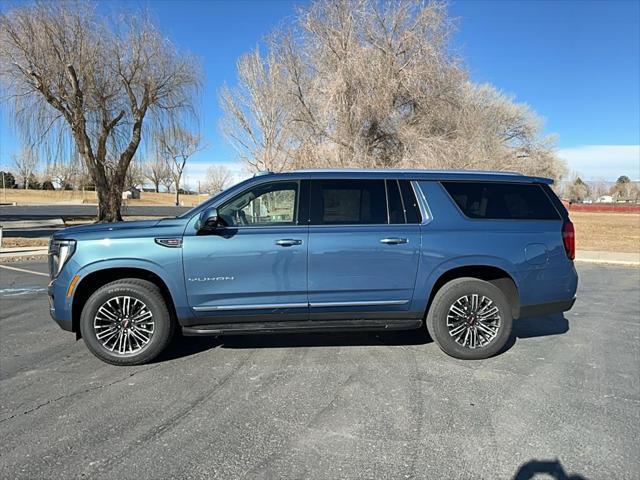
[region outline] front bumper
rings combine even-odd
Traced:
[[[69,281],[65,281],[64,276],[60,276],[51,281],[48,287],[49,312],[53,320],[64,330],[69,331],[73,331],[73,325],[71,308],[72,306],[72,297],[67,299],[66,292]]]

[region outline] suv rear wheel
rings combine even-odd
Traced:
[[[115,365],[136,365],[149,362],[165,349],[174,332],[174,324],[158,286],[145,280],[128,278],[115,281],[105,285],[92,294],[83,307],[80,322],[80,327],[83,339],[92,353],[102,360]]]
[[[427,328],[430,335],[443,351],[453,357],[463,359],[483,359],[494,355],[502,349],[510,337],[512,326],[512,314],[508,300],[500,289],[488,282],[473,278],[460,278],[448,282],[436,293],[427,316]]]

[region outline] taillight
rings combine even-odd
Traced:
[[[575,229],[573,224],[568,218],[563,225],[562,230],[562,236],[565,250],[568,258],[574,261],[575,257]]]

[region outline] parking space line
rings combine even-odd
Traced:
[[[31,274],[44,276],[48,277],[49,275],[48,273],[44,273],[25,269],[23,269],[16,267],[12,267],[4,265],[0,265],[0,268],[26,273],[30,273]]]

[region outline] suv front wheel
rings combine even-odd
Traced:
[[[500,289],[488,282],[473,278],[460,278],[448,282],[436,293],[428,313],[426,323],[429,334],[443,351],[453,357],[463,359],[483,359],[493,356],[502,349],[510,337],[512,326],[512,314],[508,300]]]
[[[84,305],[80,320],[81,334],[87,346],[93,354],[102,360],[115,365],[139,365],[150,361],[163,351],[169,343],[174,332],[174,324],[161,293],[156,285],[146,280],[127,278],[108,283],[94,292]]]

